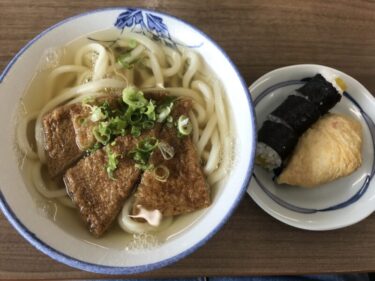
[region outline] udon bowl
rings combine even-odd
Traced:
[[[195,250],[216,233],[229,217],[245,192],[251,175],[253,164],[256,137],[253,107],[247,87],[235,65],[220,47],[206,35],[196,28],[172,16],[143,9],[111,8],[88,12],[67,19],[42,32],[22,48],[11,61],[0,76],[0,126],[2,133],[0,137],[0,154],[2,158],[0,165],[0,207],[5,216],[20,234],[36,248],[59,262],[84,270],[101,273],[114,274],[130,274],[147,271],[162,267],[179,260]],[[213,70],[221,82],[227,95],[227,106],[231,115],[234,135],[234,144],[233,163],[225,181],[216,187],[213,193],[211,206],[193,214],[188,223],[160,243],[140,237],[143,247],[130,246],[129,242],[119,237],[95,240],[82,225],[71,219],[72,213],[61,214],[45,199],[39,195],[21,173],[23,160],[17,152],[15,141],[15,120],[16,110],[21,98],[39,67],[39,62],[46,50],[64,45],[79,37],[102,30],[114,30],[120,34],[124,29],[135,29],[138,25],[156,35],[156,40],[164,40],[166,33],[169,40],[196,50]]]

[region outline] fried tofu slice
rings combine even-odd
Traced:
[[[181,137],[177,135],[177,130],[174,126],[170,128],[165,125],[161,130],[159,136],[159,140],[165,142],[174,148],[175,153],[174,157],[169,160],[164,159],[159,149],[155,150],[150,159],[150,163],[157,167],[163,165],[169,170],[169,176],[165,182],[160,181],[155,178],[154,170],[146,171],[143,175],[140,183],[135,194],[135,201],[133,207],[133,213],[137,213],[141,207],[148,210],[159,210],[165,216],[170,216],[183,214],[207,207],[211,204],[210,191],[201,167],[199,158],[192,140],[190,136]],[[187,100],[177,100],[172,111],[172,116],[176,121],[181,114],[187,116],[191,106],[191,102]]]
[[[93,130],[98,123],[91,121],[90,117],[92,113],[92,106],[100,106],[107,102],[109,108],[114,110],[120,107],[120,96],[104,96],[95,99],[80,106],[76,106],[71,109],[71,119],[73,124],[75,135],[75,141],[80,150],[84,151],[91,148],[95,144],[96,140],[94,135]]]
[[[62,173],[84,155],[84,151],[92,146],[95,141],[92,131],[95,124],[88,119],[91,114],[90,106],[85,106],[81,103],[75,103],[77,104],[64,105],[57,108],[46,114],[43,118],[44,145],[47,161],[47,166],[51,177],[55,177],[62,174]],[[93,100],[89,105],[91,106],[101,104],[107,101],[112,108],[118,106],[119,97],[102,97]]]
[[[98,150],[91,155],[81,160],[73,167],[67,170],[63,178],[68,193],[73,202],[77,207],[82,218],[86,223],[90,232],[97,237],[102,236],[106,230],[110,227],[123,206],[126,200],[130,195],[133,189],[140,180],[141,174],[141,170],[136,167],[136,164],[128,154],[136,147],[139,142],[146,138],[155,137],[156,130],[154,129],[146,132],[137,138],[129,135],[116,138],[115,143]],[[107,149],[119,155],[117,167],[113,174],[113,179],[108,174],[106,168],[108,161]]]
[[[84,152],[80,150],[76,144],[75,137],[76,139],[75,132],[71,119],[71,110],[78,110],[82,107],[76,103],[72,105],[67,105],[59,107],[44,116],[42,121],[43,125],[44,139],[44,145],[47,161],[47,166],[51,177],[55,177],[63,172],[71,165],[81,158]]]

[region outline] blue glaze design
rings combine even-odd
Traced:
[[[362,185],[359,189],[353,196],[342,202],[332,206],[325,208],[318,209],[301,207],[291,204],[272,193],[261,181],[253,171],[253,176],[259,187],[275,202],[281,206],[285,208],[295,212],[307,214],[311,214],[319,212],[323,212],[332,211],[344,208],[356,202],[365,194],[368,189],[370,183],[375,173],[375,160],[374,158],[371,170],[366,176],[364,181]],[[300,80],[293,80],[281,82],[271,86],[262,92],[254,101],[255,106],[265,97],[269,94],[276,90],[287,86],[296,85],[301,85],[306,83],[310,78],[305,78]],[[371,136],[374,149],[375,147],[375,125],[373,121],[354,98],[348,93],[344,91],[343,97],[346,98],[357,107],[366,123],[369,129]]]
[[[145,27],[145,25],[143,19],[142,11],[138,9],[135,9],[131,8],[120,14],[117,19],[114,25],[118,28],[123,30],[126,27],[132,27],[139,24],[143,27]]]
[[[168,29],[168,27],[163,23],[163,19],[157,16],[156,16],[149,13],[147,14],[146,15],[148,28],[153,31],[154,31],[161,36],[166,37],[164,36],[170,37]]]
[[[170,258],[159,262],[140,266],[122,267],[107,266],[85,262],[65,254],[53,248],[41,240],[24,225],[16,216],[8,204],[0,189],[0,209],[11,224],[17,231],[21,235],[31,244],[37,249],[57,261],[72,267],[91,272],[106,274],[135,274],[155,270],[174,263],[187,256],[206,243],[227,221],[239,203],[246,191],[253,171],[256,142],[256,137],[251,141],[251,148],[250,160],[246,168],[246,174],[241,189],[232,206],[224,216],[221,222],[205,237],[190,248],[185,251]],[[232,66],[240,81],[243,89],[246,94],[247,105],[249,109],[251,117],[251,124],[248,124],[252,130],[252,135],[256,136],[256,129],[254,107],[249,90],[238,69],[222,48],[207,35],[189,23],[173,16],[163,13],[156,13],[180,22],[189,27],[202,36],[216,48]],[[0,75],[0,84],[6,76],[17,61],[34,43],[51,31],[66,23],[81,17],[107,11],[130,10],[125,7],[109,7],[95,10],[80,14],[66,19],[48,28],[35,37],[24,46],[12,59]],[[141,10],[150,13],[155,11],[143,9]]]
[[[114,26],[122,30],[123,32],[125,28],[131,28],[131,31],[134,32],[141,33],[147,36],[156,41],[160,41],[167,46],[176,49],[178,45],[191,48],[197,48],[202,46],[203,42],[197,45],[187,45],[175,42],[172,38],[169,31],[168,26],[164,23],[162,18],[150,12],[145,12],[139,9],[130,8],[120,14],[115,22]]]

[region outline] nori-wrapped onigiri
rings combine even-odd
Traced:
[[[340,101],[343,91],[346,87],[344,82],[339,78],[331,79],[327,79],[320,74],[317,74],[308,81],[305,85],[298,89],[294,95],[289,95],[268,117],[269,120],[265,121],[258,132],[258,139],[256,157],[256,164],[261,166],[276,173],[281,171],[288,158],[292,153],[297,143],[299,137],[314,123]]]
[[[313,103],[306,99],[300,96],[290,95],[287,99],[272,112],[269,117],[270,120],[285,122],[289,126],[299,135],[306,131],[309,127],[319,119],[320,113],[317,107]]]
[[[329,110],[339,102],[342,96],[334,85],[330,82],[325,79],[321,74],[317,74],[312,78],[303,86],[296,90],[310,101],[316,105],[322,115],[326,114]]]
[[[281,166],[282,162],[288,157],[293,150],[298,140],[298,136],[293,132],[294,131],[283,124],[267,120],[263,124],[261,128],[258,133],[258,139],[256,155],[256,163],[261,166],[267,169],[272,170],[277,168]]]

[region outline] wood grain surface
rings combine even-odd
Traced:
[[[303,63],[317,63],[337,68],[356,78],[371,92],[375,93],[375,1],[329,1],[321,0],[299,1],[262,1],[231,0],[219,1],[208,0],[152,1],[71,1],[43,0],[39,1],[15,0],[0,0],[0,71],[4,68],[21,47],[44,29],[67,17],[97,8],[115,6],[138,6],[169,13],[196,25],[220,44],[238,66],[248,85],[265,73],[278,67]],[[363,271],[375,271],[375,216],[371,216],[359,223],[344,229],[326,232],[311,232],[295,229],[277,221],[266,214],[246,195],[228,222],[208,243],[186,258],[168,267],[138,276],[147,277],[179,277],[207,275],[211,276],[292,274]],[[102,278],[103,276],[74,269],[56,262],[30,246],[10,225],[0,213],[0,279],[59,279]]]

